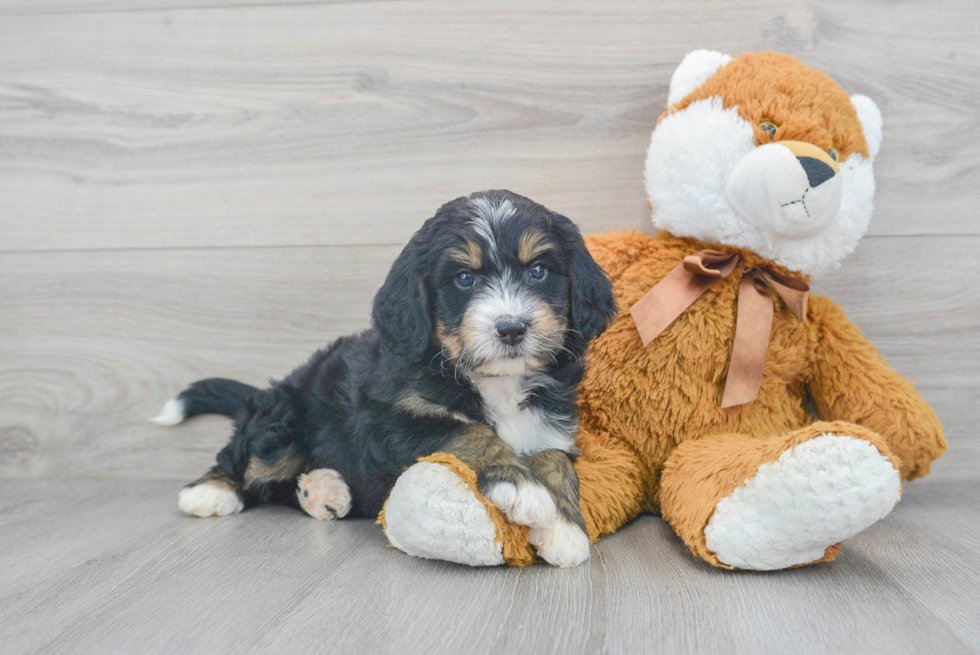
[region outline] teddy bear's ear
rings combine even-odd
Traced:
[[[716,51],[701,49],[688,53],[674,72],[671,79],[667,103],[668,107],[674,105],[703,84],[722,67],[732,60],[730,56]]]
[[[875,159],[880,149],[882,138],[882,117],[879,109],[874,101],[866,96],[858,94],[850,96],[851,101],[857,112],[858,117],[861,124],[868,147],[871,160]]]

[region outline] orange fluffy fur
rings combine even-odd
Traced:
[[[897,466],[904,480],[924,476],[946,447],[938,418],[910,384],[893,371],[838,307],[822,296],[811,295],[807,322],[801,324],[778,300],[759,400],[729,409],[719,408],[734,334],[738,284],[744,271],[764,261],[750,252],[740,251],[745,260],[731,276],[717,283],[645,349],[627,311],[593,345],[579,403],[583,425],[577,442],[583,451],[576,464],[581,486],[581,504],[591,541],[612,532],[643,511],[660,511],[696,555],[717,566],[723,566],[705,546],[703,530],[717,502],[753,475],[763,463],[774,461],[788,448],[825,433],[845,434],[871,442]],[[735,249],[659,233],[654,237],[628,230],[620,234],[593,235],[587,239],[591,253],[611,276],[620,308],[630,307],[688,255],[708,246],[730,251]],[[519,531],[500,533],[506,552],[521,554],[508,563],[527,564],[526,533]],[[812,423],[806,408],[810,396],[821,418],[832,423]],[[488,509],[499,527],[504,516],[489,503]],[[833,558],[839,550],[831,546],[820,561]]]

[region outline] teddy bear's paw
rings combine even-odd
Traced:
[[[881,454],[870,442],[848,436],[825,434],[798,445],[782,453],[778,460],[762,465],[753,477],[719,502],[704,531],[707,546],[723,564],[742,569],[772,570],[810,563],[822,559],[827,548],[858,533],[887,515],[899,500],[901,491],[899,473],[888,458]]]
[[[503,512],[511,522],[534,528],[551,528],[557,520],[557,509],[549,491],[539,484],[531,482],[523,482],[517,485],[509,482],[497,482],[487,489],[486,497]]]
[[[407,469],[397,480],[385,505],[384,518],[385,533],[391,544],[407,554],[428,559],[444,560],[472,566],[504,565],[503,546],[487,507],[458,475],[448,467],[434,462],[419,462]]]
[[[565,568],[577,566],[589,558],[589,539],[586,533],[577,525],[560,518],[549,528],[533,528],[529,530],[529,540],[541,558],[554,566]]]
[[[349,487],[338,472],[332,469],[316,469],[300,476],[298,480],[297,497],[303,510],[311,516],[323,520],[331,520],[344,517],[350,512],[352,499]]]

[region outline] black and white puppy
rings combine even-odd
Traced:
[[[230,380],[210,379],[195,383],[166,405],[154,422],[172,426],[196,414],[215,413],[235,418],[236,430],[229,444],[218,454],[216,467],[180,492],[179,507],[195,516],[224,516],[266,500],[300,507],[317,518],[378,515],[397,477],[420,457],[439,451],[451,452],[477,472],[479,490],[514,522],[531,527],[531,540],[545,560],[557,565],[575,565],[588,558],[588,540],[579,506],[577,478],[572,464],[578,423],[575,402],[588,342],[602,332],[616,314],[610,282],[588,252],[573,222],[522,196],[506,191],[487,191],[456,199],[443,206],[412,238],[393,265],[373,304],[373,329],[337,340],[281,381],[263,390]]]

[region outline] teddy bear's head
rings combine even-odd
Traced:
[[[646,182],[655,226],[674,234],[747,249],[788,268],[812,275],[828,271],[853,250],[867,229],[873,209],[874,181],[872,163],[882,142],[881,115],[874,101],[862,95],[850,96],[827,75],[781,53],[748,53],[735,58],[713,51],[701,50],[688,53],[671,78],[667,109],[653,133],[647,159]]]

